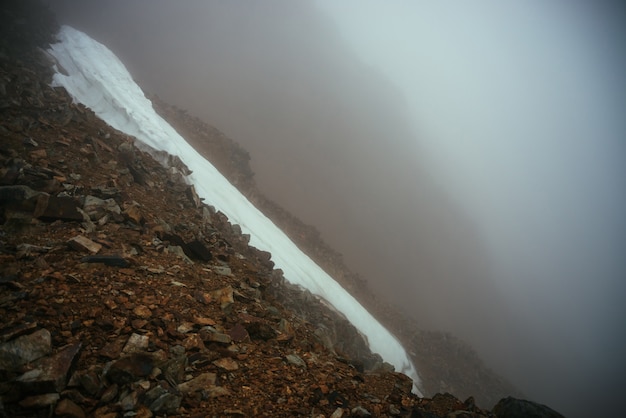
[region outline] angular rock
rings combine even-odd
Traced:
[[[171,245],[167,247],[167,252],[170,253],[174,254],[178,256],[183,259],[186,263],[190,264],[194,264],[194,262],[190,259],[181,246],[173,246]]]
[[[368,417],[372,416],[371,412],[361,406],[357,406],[351,410],[351,416],[358,417]]]
[[[66,386],[69,371],[73,368],[82,345],[80,343],[67,346],[52,356],[43,359],[34,364],[34,368],[25,373],[16,379],[23,390],[33,393],[61,392]]]
[[[136,390],[127,394],[121,398],[119,403],[122,410],[126,411],[130,411],[135,410],[137,406],[139,401],[140,393]]]
[[[68,221],[83,221],[83,215],[76,209],[80,206],[78,200],[72,197],[62,197],[50,196],[45,209],[38,218],[45,221],[53,221],[57,220]]]
[[[203,340],[211,342],[215,342],[225,344],[230,344],[232,340],[230,336],[226,334],[215,331],[206,331],[206,329],[200,330],[200,335]]]
[[[186,395],[192,393],[202,390],[214,385],[216,381],[217,375],[214,373],[206,372],[208,373],[203,373],[192,379],[186,382],[179,384],[177,387],[180,392]]]
[[[174,414],[179,407],[182,401],[182,396],[170,392],[161,385],[157,385],[145,394],[145,402],[151,411],[158,414]]]
[[[100,403],[105,404],[112,401],[112,400],[116,398],[119,392],[119,387],[117,384],[113,384],[109,386],[108,386],[102,394],[100,398]]]
[[[295,331],[292,326],[290,322],[283,318],[280,321],[278,328],[279,334],[276,339],[280,342],[287,342],[293,339],[295,335]]]
[[[102,245],[95,242],[81,235],[79,235],[72,238],[68,241],[68,245],[72,248],[77,251],[84,252],[90,252],[95,254],[101,250]]]
[[[136,330],[140,330],[144,328],[149,322],[147,320],[141,319],[135,319],[131,321],[131,326]]]
[[[194,292],[194,296],[196,300],[202,303],[207,304],[215,302],[219,303],[222,310],[228,309],[234,302],[234,293],[233,289],[229,284],[229,286],[206,293],[198,291]]]
[[[286,357],[287,362],[290,364],[300,367],[306,368],[306,362],[296,354],[288,354]]]
[[[207,305],[212,302],[212,297],[209,293],[205,293],[200,291],[194,291],[194,299],[201,303]]]
[[[206,394],[209,398],[213,398],[221,396],[226,396],[231,394],[231,392],[226,388],[222,386],[214,386],[212,387],[206,388]]]
[[[133,333],[129,338],[122,351],[123,353],[127,354],[139,352],[143,351],[147,349],[149,345],[149,337],[144,335]]]
[[[17,370],[23,365],[43,357],[51,352],[51,333],[45,329],[41,329],[31,334],[22,336],[6,343],[0,344],[0,370]]]
[[[237,323],[229,330],[228,334],[231,338],[233,341],[238,342],[249,341],[250,337],[247,330],[246,329],[241,323]]]
[[[45,149],[38,149],[30,152],[29,154],[31,158],[31,159],[36,160],[43,159],[47,158],[47,153]]]
[[[158,233],[158,237],[163,241],[167,241],[170,245],[184,247],[185,243],[184,238],[174,232],[170,232],[171,227],[163,222],[165,224],[160,227],[166,229],[164,233],[162,228]]]
[[[183,322],[177,327],[177,331],[182,334],[185,334],[193,330],[194,328],[194,324],[189,322]]]
[[[121,209],[117,203],[113,198],[103,199],[93,196],[89,195],[85,197],[82,209],[87,213],[92,221],[98,221],[108,214],[115,216],[119,216],[122,212],[121,213]]]
[[[108,266],[125,268],[130,266],[130,262],[121,256],[117,255],[94,255],[90,256],[83,257],[80,261],[83,263],[101,263]]]
[[[152,312],[149,308],[144,305],[138,305],[133,309],[133,313],[140,318],[144,319],[148,319],[152,316]]]
[[[344,409],[342,408],[337,408],[330,416],[330,418],[342,418],[344,414]]]
[[[225,357],[214,361],[213,364],[222,369],[228,371],[233,371],[238,370],[239,366],[237,362],[231,358],[227,357]]]
[[[92,189],[91,187],[91,192],[101,197],[101,198],[108,199],[112,198],[113,199],[117,197],[119,198],[121,194],[121,190],[116,187],[93,187]],[[121,214],[121,209],[120,212]]]
[[[209,318],[196,316],[196,317],[193,318],[193,322],[198,325],[205,326],[211,326],[216,325],[216,322],[212,319]]]
[[[201,207],[202,203],[201,199],[198,195],[193,184],[186,189],[185,193],[187,197],[193,204],[195,208],[197,208]]]
[[[261,339],[266,341],[272,339],[276,337],[276,333],[273,328],[269,325],[262,322],[254,322],[246,326],[246,328],[251,338]]]
[[[176,385],[183,380],[187,363],[187,357],[185,353],[185,347],[178,345],[170,348],[171,359],[169,359],[163,367],[163,372],[169,382],[176,382]]]
[[[18,245],[16,249],[17,249],[16,257],[19,259],[26,258],[34,257],[38,254],[46,253],[50,251],[53,247],[48,247],[33,245],[24,243]]]
[[[105,357],[109,359],[117,359],[122,350],[126,342],[123,338],[119,338],[114,341],[107,343],[100,351],[99,349],[98,355]]]
[[[144,353],[133,353],[113,363],[105,376],[113,383],[124,384],[136,381],[142,378],[150,375],[154,367],[154,360],[151,355]]]
[[[266,266],[270,268],[274,268],[274,263],[271,259],[272,255],[270,252],[262,250],[257,249],[256,254],[257,252],[257,256],[262,263]]]
[[[90,395],[95,396],[99,393],[102,388],[102,383],[99,376],[100,374],[95,371],[97,370],[89,370],[85,371],[78,376],[77,379],[83,389]],[[73,375],[70,384],[71,384],[74,379]]]
[[[27,409],[38,409],[48,407],[55,404],[60,398],[60,395],[57,393],[48,393],[46,394],[29,396],[19,401],[20,406]]]
[[[57,404],[55,408],[55,416],[66,418],[85,418],[85,413],[82,408],[75,403],[68,399],[61,399]]]

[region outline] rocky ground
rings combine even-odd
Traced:
[[[551,413],[540,405],[505,399],[492,411],[481,409],[470,395],[474,394],[480,405],[489,405],[515,390],[487,369],[466,345],[447,335],[419,331],[415,324],[368,292],[359,277],[348,270],[337,253],[323,243],[317,232],[263,197],[255,187],[246,152],[214,128],[154,98],[159,111],[253,201],[291,235],[293,239],[391,328],[414,354],[429,399],[411,394],[411,381],[370,352],[354,327],[309,293],[288,284],[273,265],[270,254],[248,246],[248,237],[224,215],[198,199],[193,188],[183,182],[184,164],[165,167],[134,147],[132,139],[101,122],[91,111],[73,103],[64,90],[50,88],[51,64],[43,50],[53,39],[55,20],[34,1],[3,2],[0,12],[0,416],[12,417],[295,416],[358,416],[475,417],[512,416],[511,405],[530,417],[533,410]],[[439,391],[449,391],[466,400]]]

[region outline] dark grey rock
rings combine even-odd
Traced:
[[[77,209],[80,205],[77,199],[72,197],[62,197],[50,196],[46,207],[38,218],[42,220],[51,222],[56,220],[69,221],[83,221],[83,216]]]
[[[93,241],[88,238],[81,235],[77,235],[66,242],[73,249],[77,251],[84,252],[90,252],[94,254],[100,251],[102,245],[97,243]]]
[[[100,398],[100,402],[101,404],[105,404],[110,402],[117,397],[117,396],[119,392],[119,386],[116,384],[112,384],[111,386],[107,387]]]
[[[185,371],[185,367],[187,366],[187,357],[185,353],[185,347],[178,345],[170,348],[170,353],[171,357],[166,363],[163,367],[163,372],[167,380],[174,385],[177,384],[183,380]]]
[[[172,393],[164,388],[160,385],[157,385],[145,394],[145,402],[151,411],[158,414],[173,414],[180,407],[182,400],[182,396]]]
[[[124,384],[136,381],[142,378],[150,375],[154,367],[154,360],[151,355],[144,353],[134,353],[113,363],[105,376],[112,382],[120,384]]]
[[[247,331],[252,339],[259,339],[267,341],[276,337],[276,333],[274,329],[270,325],[260,322],[254,322],[246,326]]]
[[[93,396],[97,395],[101,391],[102,387],[102,383],[100,379],[98,374],[93,370],[83,373],[79,378],[79,382],[81,387],[89,394]]]
[[[120,407],[125,411],[130,411],[135,410],[137,406],[139,401],[140,393],[137,391],[132,391],[121,398],[120,403]]]
[[[33,393],[61,392],[66,386],[69,372],[73,368],[82,345],[80,343],[67,346],[55,354],[51,356],[44,358],[34,364],[34,368],[20,376],[16,380],[24,392]]]
[[[6,343],[0,344],[0,370],[17,370],[23,365],[43,357],[51,352],[51,333],[45,329],[41,329],[31,334],[22,336]]]

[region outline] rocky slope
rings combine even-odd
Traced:
[[[87,109],[73,103],[63,90],[50,88],[51,64],[44,51],[57,28],[52,17],[34,1],[4,2],[0,10],[0,319],[0,416],[116,417],[121,416],[424,416],[495,416],[468,398],[465,402],[437,391],[480,395],[479,405],[492,405],[498,398],[514,392],[505,382],[487,370],[468,347],[447,335],[418,331],[416,325],[369,293],[361,280],[344,266],[340,255],[323,243],[317,232],[263,197],[255,187],[246,152],[211,127],[177,109],[155,100],[161,113],[253,201],[287,231],[294,240],[397,333],[413,352],[430,398],[418,398],[410,393],[411,383],[407,377],[392,370],[369,350],[352,326],[312,295],[286,283],[271,261],[271,255],[249,246],[247,237],[221,213],[198,199],[192,187],[182,181],[184,166],[164,167],[134,147],[132,139],[104,124]],[[512,416],[505,410],[513,400],[499,404],[498,416]]]

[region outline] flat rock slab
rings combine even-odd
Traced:
[[[68,374],[75,362],[82,345],[80,343],[67,346],[55,354],[45,358],[38,362],[35,367],[17,378],[17,381],[21,386],[24,392],[41,394],[43,393],[60,392],[65,388],[67,380]]]
[[[68,221],[83,221],[83,215],[76,209],[79,205],[78,201],[72,197],[62,197],[50,196],[48,200],[46,208],[42,212],[39,218],[46,221],[53,221],[57,220]]]
[[[81,235],[79,235],[72,238],[68,241],[68,245],[72,248],[77,251],[86,252],[90,252],[94,254],[98,253],[102,247],[102,245],[95,242]]]
[[[184,394],[188,394],[203,390],[214,385],[216,381],[217,376],[215,373],[207,372],[208,373],[203,373],[192,379],[186,382],[179,384],[177,388],[180,392]]]
[[[33,333],[21,336],[13,340],[0,345],[0,370],[17,370],[20,366],[38,359],[50,353],[51,351],[51,335],[49,331],[45,329],[41,329]]]

